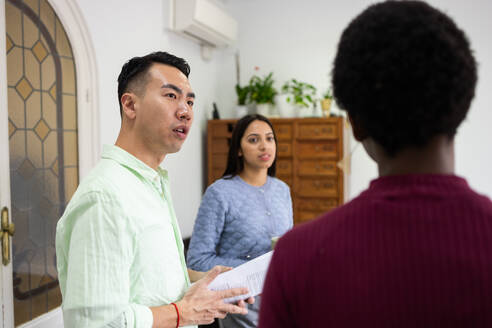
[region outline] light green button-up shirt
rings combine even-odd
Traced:
[[[153,317],[149,307],[169,304],[181,299],[190,284],[184,257],[182,240],[169,191],[167,172],[162,169],[155,170],[117,146],[105,146],[101,161],[80,184],[57,225],[56,236],[57,265],[63,301],[62,305],[65,327],[152,327]]]

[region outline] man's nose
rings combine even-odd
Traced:
[[[191,118],[191,116],[189,108],[184,104],[180,104],[177,112],[177,116],[179,120],[190,120]]]

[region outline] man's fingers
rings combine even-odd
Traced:
[[[248,312],[246,308],[243,308],[236,305],[225,303],[224,303],[218,307],[218,310],[222,312],[232,313],[237,314],[247,314]]]
[[[217,318],[224,319],[226,317],[227,313],[228,312],[219,311],[217,314]]]
[[[250,298],[246,299],[246,302],[249,304],[254,304],[255,302],[255,298],[253,297],[248,297]]]
[[[233,289],[222,290],[217,292],[221,299],[222,298],[223,299],[237,296],[241,295],[245,295],[249,293],[248,289],[246,288],[231,288]]]
[[[221,272],[221,270],[219,266],[216,266],[210,270],[202,279],[204,283],[208,286]]]

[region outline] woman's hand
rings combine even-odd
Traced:
[[[230,270],[233,268],[219,265],[217,266],[216,266],[207,272],[196,271],[189,268],[186,270],[188,270],[188,274],[191,282],[193,283],[203,278],[204,277],[213,270],[217,268],[220,270],[219,273],[219,274]]]

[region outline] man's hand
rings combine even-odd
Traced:
[[[224,318],[229,313],[246,314],[247,310],[244,301],[241,301],[236,305],[224,303],[223,299],[236,296],[248,294],[247,288],[236,288],[220,291],[209,291],[208,286],[221,272],[229,270],[231,268],[216,266],[190,288],[184,296],[183,299],[176,303],[180,311],[182,325],[211,324],[215,318]],[[251,304],[255,300],[252,298],[248,298],[247,302]]]

